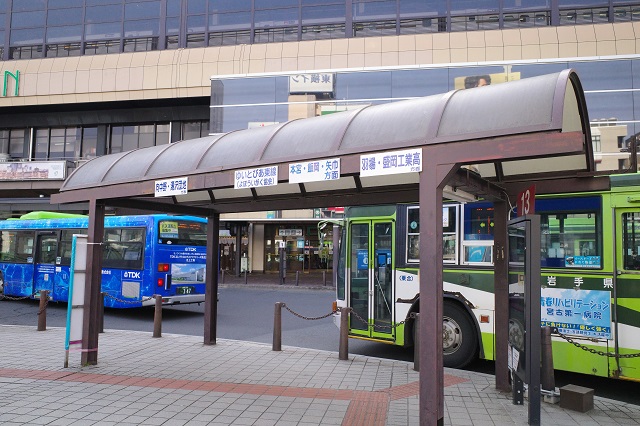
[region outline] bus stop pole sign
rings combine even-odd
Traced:
[[[508,364],[513,380],[513,403],[517,405],[523,404],[524,388],[523,383],[528,384],[528,423],[532,425],[540,425],[540,383],[541,341],[540,330],[541,318],[540,299],[541,295],[540,282],[540,216],[528,214],[509,221],[508,226],[508,265],[509,299],[508,344]]]

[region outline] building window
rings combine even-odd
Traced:
[[[328,24],[326,25],[311,25],[302,27],[302,40],[310,40],[333,39],[344,38],[346,26],[343,24]]]
[[[498,15],[474,15],[470,16],[451,17],[451,32],[460,31],[470,31],[499,29],[499,20]]]
[[[608,8],[595,8],[591,9],[580,9],[560,10],[560,25],[569,25],[592,24],[609,22],[609,12]]]
[[[206,46],[205,41],[205,36],[204,32],[199,34],[191,34],[187,35],[186,43],[186,47],[189,48],[204,47]]]
[[[109,147],[109,153],[113,153],[124,152],[136,149],[166,144],[169,144],[169,122],[152,124],[121,126],[112,126]]]
[[[286,42],[291,41],[298,41],[298,31],[297,27],[288,27],[286,28],[270,28],[256,29],[254,35],[254,43]]]
[[[11,47],[9,54],[11,59],[28,59],[43,58],[43,45],[37,45],[35,46],[29,46]]]
[[[238,44],[250,44],[250,30],[245,31],[216,32],[209,33],[209,46],[237,45]]]
[[[375,36],[396,35],[397,31],[396,26],[396,20],[392,21],[384,21],[364,22],[354,23],[353,27],[354,29],[354,37],[370,37]]]
[[[539,26],[546,26],[550,25],[550,13],[547,11],[542,11],[538,12],[514,13],[507,13],[503,15],[503,28],[521,28]]]
[[[185,140],[194,139],[206,136],[209,134],[209,120],[203,120],[201,121],[194,121],[182,122],[181,129],[181,140]]]
[[[4,129],[0,130],[0,157],[4,159],[13,158],[23,158],[24,154],[25,138],[25,128],[19,129]]]
[[[85,42],[85,55],[96,55],[112,53],[118,53],[120,49],[120,39],[116,40],[110,40],[90,42]]]
[[[422,19],[409,19],[400,21],[400,34],[410,34],[431,33],[438,32],[438,19],[426,18]]]
[[[126,52],[152,51],[158,49],[158,37],[146,37],[146,38],[124,39],[124,47],[123,51]]]
[[[80,43],[72,43],[68,44],[64,44],[46,45],[46,57],[61,57],[80,56],[81,52],[81,48]]]
[[[598,153],[601,152],[601,135],[593,135],[592,133],[592,141],[593,151]]]
[[[173,35],[171,36],[167,36],[166,39],[166,49],[169,50],[174,50],[179,48],[179,36],[177,35]]]
[[[84,158],[90,158],[96,156],[97,138],[97,127],[65,127],[61,128],[44,128],[36,129],[35,136],[35,150],[32,157],[37,160],[76,160]]]

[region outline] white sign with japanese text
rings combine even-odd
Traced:
[[[333,93],[334,89],[334,74],[330,73],[311,73],[309,74],[305,74],[291,75],[289,78],[289,90],[291,94],[298,93]]]
[[[360,177],[386,175],[406,173],[422,172],[421,148],[416,149],[368,154],[360,156]]]
[[[271,186],[277,185],[278,181],[278,166],[269,166],[267,167],[239,170],[234,173],[234,189],[247,188],[253,188]]]
[[[333,158],[329,159],[315,160],[298,163],[289,163],[289,183],[298,183],[313,182],[331,180],[336,180],[340,178],[340,158]]]
[[[182,195],[187,194],[188,190],[188,177],[182,177],[178,178],[156,181],[155,182],[155,197],[169,196]]]

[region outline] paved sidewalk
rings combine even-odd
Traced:
[[[100,335],[98,366],[80,367],[80,353],[71,353],[70,368],[64,368],[64,328],[50,328],[44,332],[25,326],[0,326],[0,425],[110,425],[121,424],[178,425],[418,425],[418,373],[414,372],[411,363],[352,355],[348,361],[339,361],[336,353],[283,346],[282,352],[272,352],[270,345],[221,339],[213,346],[203,346],[201,337],[164,334],[162,338],[152,338],[150,333],[109,330]],[[510,395],[495,391],[493,376],[457,370],[445,369],[445,425],[527,425],[527,406],[512,406]],[[640,407],[596,397],[594,409],[585,414],[561,409],[558,405],[542,404],[542,425],[585,425],[640,424]]]

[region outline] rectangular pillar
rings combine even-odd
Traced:
[[[89,201],[89,224],[87,232],[88,236],[87,261],[87,270],[85,294],[85,306],[83,324],[82,351],[81,360],[82,365],[97,365],[100,312],[101,283],[102,243],[104,235],[104,219],[105,207],[103,202],[93,199]]]
[[[207,232],[206,271],[205,305],[204,320],[204,345],[212,345],[216,344],[217,316],[218,275],[219,251],[219,237],[220,215],[216,213],[208,217]]]

